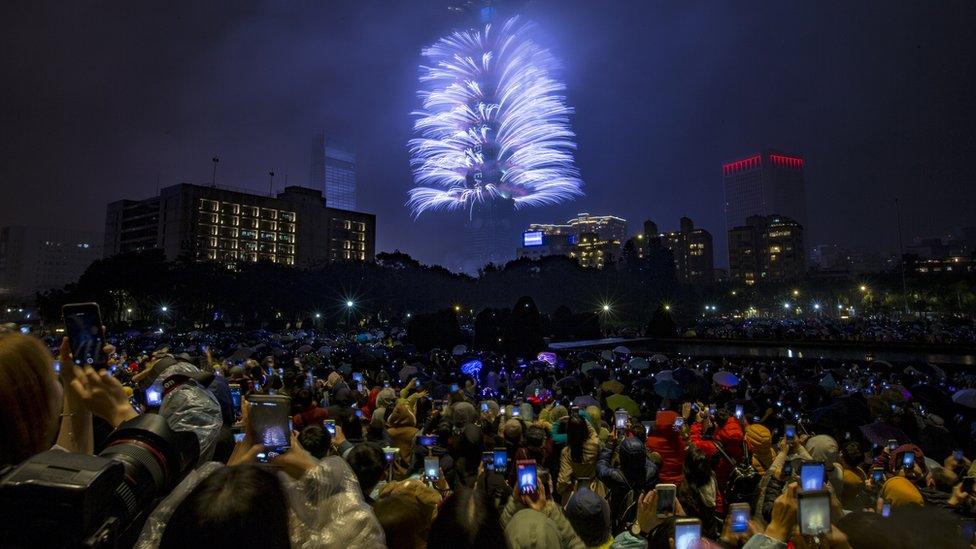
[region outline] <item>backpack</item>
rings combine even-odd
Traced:
[[[747,444],[743,440],[743,461],[739,463],[726,453],[721,443],[717,441],[713,441],[718,452],[731,463],[733,467],[723,491],[724,498],[727,503],[748,503],[753,506],[759,494],[759,487],[762,477],[751,464],[751,459]]]

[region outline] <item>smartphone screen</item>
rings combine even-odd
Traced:
[[[358,372],[353,372],[352,375],[352,379],[357,382],[363,382],[363,377],[362,373]]]
[[[336,427],[335,420],[327,419],[322,423],[325,429],[330,435],[335,436],[336,432]]]
[[[957,462],[962,461],[963,457],[963,450],[955,450],[953,456],[954,454],[954,458]]]
[[[883,469],[877,468],[872,469],[872,482],[876,485],[880,484],[883,480]]]
[[[236,417],[241,417],[241,398],[242,398],[240,385],[236,384],[230,384],[230,394],[232,402],[232,406]]]
[[[796,425],[785,425],[784,429],[784,433],[787,440],[791,441],[795,438],[796,434]]]
[[[152,387],[146,391],[146,397],[147,405],[151,407],[159,407],[161,404],[162,396],[161,392],[156,388]]]
[[[507,450],[504,448],[496,448],[493,453],[494,455],[494,469],[497,471],[502,471],[506,470],[508,461]]]
[[[680,417],[675,418],[675,419],[673,423],[673,427],[675,431],[680,431],[684,424],[684,418]]]
[[[277,455],[285,452],[290,446],[289,416],[290,406],[290,398],[286,396],[253,395],[249,397],[250,407],[250,416],[251,438],[261,443],[267,452],[266,460],[270,461]]]
[[[679,519],[675,521],[675,533],[674,537],[675,545],[675,549],[693,549],[698,546],[698,542],[701,537],[701,522],[697,519]]]
[[[782,474],[784,478],[789,477],[793,475],[793,466],[792,461],[787,460],[783,465],[782,470]]]
[[[439,464],[440,462],[438,457],[426,457],[424,460],[424,469],[426,478],[431,481],[435,481],[439,479]]]
[[[961,520],[961,529],[964,540],[968,543],[972,543],[976,537],[976,521],[972,518],[965,518]]]
[[[518,407],[513,407],[512,410],[512,414],[511,414],[513,418],[516,418],[520,416],[520,408]]]
[[[800,482],[801,490],[807,492],[824,490],[824,483],[825,465],[821,462],[803,462],[800,468]]]
[[[517,462],[517,475],[519,491],[523,494],[535,493],[538,484],[537,479],[537,468],[535,460],[521,460]]]
[[[830,510],[829,493],[825,492],[820,492],[816,493],[799,493],[798,508],[800,532],[805,535],[819,535],[829,532],[831,528],[830,521]]]
[[[480,409],[482,413],[487,413],[489,410],[489,406],[487,402],[482,402],[480,406]]]
[[[912,451],[906,451],[903,455],[902,460],[902,464],[904,469],[911,469],[914,467],[915,459],[915,453]]]
[[[246,434],[242,432],[240,433],[234,433],[233,435],[235,443],[243,441],[246,435]]]
[[[450,392],[453,393],[458,392],[459,388],[460,387],[456,384],[451,384],[450,387]]]
[[[886,501],[882,503],[881,515],[883,518],[887,518],[890,516],[891,508],[891,503],[890,501]]]
[[[740,404],[735,406],[734,412],[736,420],[737,419],[742,419],[742,418],[744,414],[744,406]]]
[[[88,365],[96,368],[105,364],[107,360],[102,349],[105,345],[99,308],[96,303],[78,303],[76,304],[67,304],[62,307],[62,313],[65,326],[75,363],[81,365]]]
[[[494,457],[493,452],[487,451],[482,453],[482,461],[485,471],[494,471]]]
[[[624,410],[617,410],[614,415],[615,421],[615,428],[618,430],[624,430],[627,426],[627,422],[629,418],[629,413]]]
[[[437,435],[422,435],[419,439],[419,445],[427,447],[435,446],[437,443]]]
[[[657,513],[660,518],[674,514],[674,503],[676,492],[676,485],[672,484],[659,484],[654,487],[658,497]]]
[[[896,439],[889,439],[887,443],[887,447],[889,451],[889,452],[893,452],[898,446],[898,443]]]
[[[743,503],[735,503],[730,506],[731,524],[731,531],[734,533],[745,533],[748,529],[748,523],[751,511],[749,504]]]
[[[398,452],[398,448],[394,447],[384,447],[383,449],[386,462],[389,464],[393,463],[395,460]]]

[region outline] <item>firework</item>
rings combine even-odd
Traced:
[[[414,113],[416,138],[410,141],[411,162],[416,186],[409,191],[408,205],[416,217],[428,210],[471,208],[477,203],[495,200],[511,200],[516,208],[557,203],[581,195],[582,182],[573,160],[575,145],[569,119],[572,109],[566,105],[562,95],[565,85],[552,76],[559,65],[551,53],[529,38],[532,25],[514,16],[499,25],[489,23],[478,29],[456,32],[422,51],[428,65],[421,66],[422,108]]]

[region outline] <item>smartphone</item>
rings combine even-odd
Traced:
[[[508,461],[508,457],[506,448],[495,448],[493,452],[493,456],[494,466],[495,471],[505,471],[507,467]]]
[[[450,391],[450,393],[454,393],[458,392],[459,388],[460,387],[456,384],[451,384],[449,389]]]
[[[680,417],[676,417],[673,423],[673,427],[675,431],[680,431],[682,428],[684,424],[684,418]]]
[[[421,380],[419,379],[415,379],[414,386],[415,388],[419,389],[421,386]]]
[[[162,395],[159,389],[155,388],[151,388],[146,391],[146,399],[148,407],[160,407],[162,399]]]
[[[105,344],[99,307],[95,302],[67,304],[62,307],[62,314],[72,353],[75,363],[79,365],[88,365],[97,368],[105,365],[107,359],[103,350]]]
[[[354,415],[358,418],[362,419],[363,417],[363,413],[361,409],[357,409],[354,411]]]
[[[714,405],[710,405],[708,408],[708,414],[711,416],[715,416],[717,409]]]
[[[787,441],[792,442],[796,435],[796,426],[787,424],[784,428],[784,433]]]
[[[330,419],[326,419],[323,423],[324,428],[330,435],[335,436],[336,432],[336,425],[335,420]]]
[[[353,372],[352,375],[352,379],[357,382],[362,382],[364,381],[362,373],[358,372]]]
[[[872,483],[876,486],[883,482],[884,474],[884,470],[881,468],[873,468],[871,471],[872,479]]]
[[[675,549],[693,549],[698,546],[698,543],[701,538],[701,521],[698,519],[680,518],[675,521],[675,533],[674,535]]]
[[[233,384],[229,384],[231,400],[232,400],[232,405],[234,412],[236,418],[240,418],[242,413],[241,406],[241,399],[242,397],[240,384],[234,383]]]
[[[963,450],[959,449],[956,449],[953,454],[955,461],[960,462],[963,460]]]
[[[626,429],[629,417],[629,413],[625,410],[618,410],[614,412],[615,430],[621,431]]]
[[[436,446],[438,438],[437,435],[421,435],[418,441],[421,446],[427,447]]]
[[[751,511],[750,505],[747,503],[735,503],[730,506],[731,530],[734,533],[745,533],[748,529],[748,522],[750,517]]]
[[[781,470],[783,478],[790,478],[793,474],[793,465],[791,460],[785,461]]]
[[[740,404],[739,404],[735,406],[734,411],[735,418],[738,420],[742,420],[744,413],[744,406]]]
[[[489,409],[489,406],[487,402],[482,402],[480,406],[480,409],[482,413],[488,413]]]
[[[360,382],[356,384],[356,390],[361,393],[365,393],[365,387],[364,383]]]
[[[676,492],[676,485],[672,484],[657,484],[655,487],[658,497],[657,513],[659,517],[666,517],[674,514],[674,503]]]
[[[913,468],[915,463],[915,453],[912,451],[907,451],[903,453],[902,460],[902,465],[904,469],[909,470]]]
[[[511,416],[514,418],[520,417],[520,408],[516,406],[513,406],[512,409]]]
[[[882,502],[881,515],[884,518],[888,518],[890,515],[892,502],[890,500],[886,500]]]
[[[424,473],[426,479],[433,482],[439,480],[440,461],[438,457],[426,457],[424,460]]]
[[[800,470],[800,489],[805,492],[820,491],[824,489],[825,465],[823,462],[808,462],[801,463]]]
[[[799,492],[798,497],[798,520],[801,534],[815,536],[827,533],[831,531],[830,516],[830,493],[825,491],[817,492]]]
[[[398,448],[394,447],[383,447],[384,454],[385,460],[387,464],[392,464],[395,460],[398,452]]]
[[[898,446],[898,443],[896,439],[889,439],[887,442],[887,447],[889,452],[893,452]]]
[[[519,492],[523,494],[529,494],[534,493],[537,489],[538,484],[537,467],[535,460],[520,460],[516,462],[517,470],[517,477]]]
[[[267,462],[290,449],[290,430],[289,426],[291,403],[290,397],[279,395],[250,395],[248,399],[250,406],[250,419],[251,439],[260,442],[266,450],[258,455],[258,462]]]

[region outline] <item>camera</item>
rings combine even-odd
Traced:
[[[36,455],[19,465],[0,472],[0,513],[5,518],[0,523],[0,537],[6,547],[132,547],[147,517],[161,498],[167,495],[196,464],[199,454],[199,440],[193,432],[174,432],[160,414],[144,414],[123,423],[109,437],[103,451],[97,456],[50,450]]]

